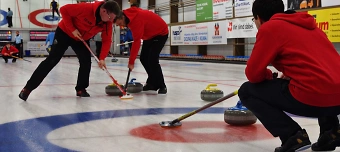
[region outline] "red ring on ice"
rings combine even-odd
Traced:
[[[136,128],[131,130],[130,134],[134,136],[151,140],[160,141],[170,142],[189,143],[222,143],[233,142],[252,141],[268,139],[274,138],[264,127],[262,124],[255,124],[247,126],[233,126],[229,125],[222,121],[192,121],[190,122],[186,121],[182,122],[182,126],[175,128],[163,128],[158,124],[153,124]],[[199,133],[190,131],[194,129],[199,129],[204,130],[204,128],[211,129],[215,128],[219,130],[224,130],[223,132],[211,133]]]

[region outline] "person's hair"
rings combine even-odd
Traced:
[[[118,16],[117,14],[114,20],[115,23],[117,19],[123,19],[124,14],[123,13],[122,11]]]
[[[255,0],[253,4],[252,9],[253,16],[256,20],[258,16],[262,21],[266,22],[267,21],[275,14],[280,13],[284,13],[284,4],[282,0]]]
[[[11,45],[11,42],[6,42],[6,45],[9,45],[7,44]]]
[[[121,9],[119,5],[116,1],[111,0],[107,0],[102,6],[103,10],[104,9],[109,13],[113,13],[117,16],[121,14]]]

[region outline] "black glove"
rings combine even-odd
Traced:
[[[278,76],[278,72],[274,72],[272,73],[273,79],[276,79]]]

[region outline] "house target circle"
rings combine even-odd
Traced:
[[[4,17],[3,18],[0,22],[0,26],[6,25],[8,23],[6,18],[7,16],[7,12],[3,10],[0,10],[0,14]]]
[[[28,15],[28,18],[30,22],[37,26],[49,28],[53,28],[57,27],[57,25],[49,24],[40,22],[39,20],[38,22],[37,16],[41,13],[47,12],[51,12],[51,10],[49,9],[38,9],[40,10],[36,10],[32,12]],[[47,21],[49,21],[48,19]],[[44,18],[45,20],[45,17]]]

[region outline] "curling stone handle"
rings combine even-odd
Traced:
[[[209,87],[216,87],[218,85],[216,84],[209,84],[206,88],[206,90],[214,90]]]
[[[241,109],[242,107],[243,109],[243,106],[241,102],[241,101],[240,99],[237,103],[236,107]]]
[[[133,77],[130,81],[130,83],[132,83],[137,79],[134,78]]]

